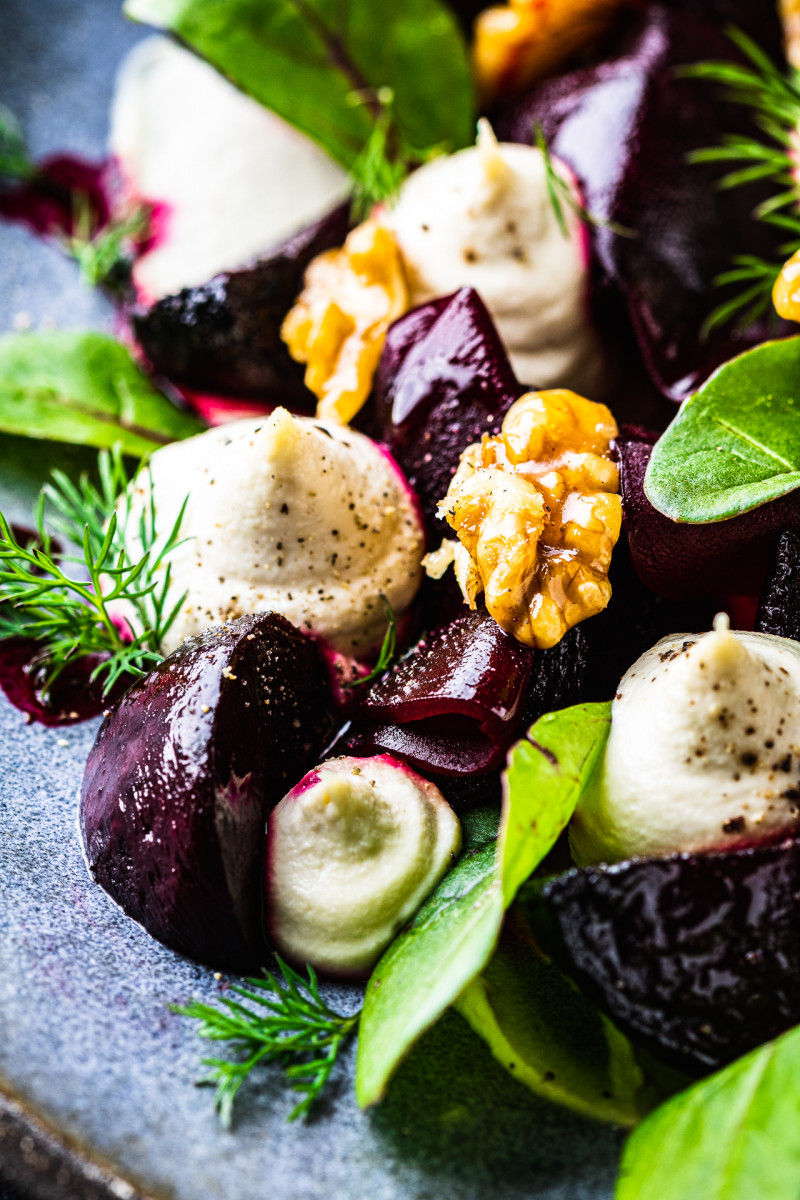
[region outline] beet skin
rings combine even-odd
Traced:
[[[90,873],[128,915],[170,948],[219,969],[250,970],[264,960],[260,879],[267,813],[315,761],[332,730],[331,703],[326,671],[316,644],[275,613],[243,617],[192,639],[129,689],[103,723],[87,763],[80,802],[80,830]]]

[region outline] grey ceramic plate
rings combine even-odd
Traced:
[[[605,1200],[612,1192],[620,1138],[613,1132],[539,1103],[497,1066],[459,1017],[451,1014],[427,1037],[402,1070],[382,1108],[361,1114],[352,1096],[353,1055],[342,1063],[329,1095],[310,1122],[287,1125],[292,1095],[277,1074],[266,1071],[243,1090],[233,1132],[218,1127],[208,1090],[195,1088],[203,1049],[190,1023],[169,1014],[168,1003],[213,998],[222,985],[212,974],[166,951],[118,912],[86,876],[75,831],[76,794],[96,722],[59,731],[26,725],[22,716],[0,698],[0,1172],[37,1198],[170,1196],[182,1200],[304,1200],[339,1197],[355,1200]],[[115,66],[142,32],[122,21],[117,0],[0,0],[0,98],[22,117],[36,153],[67,147],[98,156],[104,148],[107,108]],[[28,313],[33,325],[109,327],[112,316],[99,299],[80,287],[70,263],[22,231],[0,227],[0,330],[10,330],[18,313]],[[83,452],[0,438],[0,500],[18,516],[23,515],[52,461],[77,467]],[[358,1003],[355,991],[331,988],[331,998],[344,1009]]]

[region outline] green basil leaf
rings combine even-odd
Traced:
[[[661,1105],[631,1136],[624,1153],[615,1200],[796,1200],[800,1194],[800,1084],[800,1027],[770,1042]]]
[[[590,1117],[629,1127],[642,1117],[644,1077],[629,1041],[568,980],[538,953],[523,922],[513,912],[505,924],[498,947],[484,973],[472,982],[456,1002],[456,1008],[514,1077],[538,1095]]]
[[[123,11],[130,17],[172,32],[241,88],[311,137],[349,170],[371,134],[375,118],[366,100],[385,87],[393,92],[392,113],[401,136],[419,150],[444,142],[453,150],[469,144],[474,138],[474,107],[470,66],[466,45],[454,16],[440,0],[393,0],[390,5],[367,0],[138,0],[127,0]]]
[[[718,369],[698,392],[688,399],[653,450],[643,486],[648,499],[659,511],[676,522],[703,523],[728,519],[800,488],[800,336],[764,344],[737,357]]]
[[[11,334],[0,337],[0,428],[2,432],[34,438],[104,448],[119,444],[126,455],[144,457],[163,445],[203,431],[204,425],[194,417],[179,410],[155,387],[136,364],[125,346],[101,332],[60,332]]]
[[[365,1106],[380,1100],[395,1069],[417,1039],[485,968],[495,948],[506,907],[521,884],[546,856],[570,819],[583,786],[608,736],[610,705],[579,705],[541,718],[525,738],[512,749],[504,779],[504,805],[499,839],[475,850],[469,848],[416,915],[409,928],[394,941],[376,967],[368,985],[360,1023],[356,1078],[358,1104]]]

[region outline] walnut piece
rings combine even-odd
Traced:
[[[465,570],[457,572],[465,599],[474,609],[476,591],[483,590],[487,610],[503,629],[528,646],[545,649],[554,646],[573,625],[603,610],[611,597],[608,569],[621,526],[621,502],[618,494],[618,468],[610,456],[610,445],[618,430],[609,408],[561,389],[523,395],[508,412],[499,433],[467,448],[439,510],[468,552],[474,571],[469,587],[464,586]]]
[[[303,290],[283,322],[281,334],[293,358],[306,364],[305,383],[318,399],[317,417],[347,424],[367,400],[389,325],[408,309],[408,292],[398,247],[393,232],[377,219],[370,219],[354,229],[348,236],[343,247],[322,253],[312,260],[305,273]]]
[[[521,91],[537,80],[555,72],[574,55],[607,31],[624,0],[507,0],[509,2],[485,9],[475,20],[473,51],[474,68],[482,98],[488,102],[498,97]]]
[[[786,55],[789,62],[796,68],[800,67],[800,0],[779,0],[779,9],[784,31]]]
[[[774,305],[778,315],[785,319],[800,323],[800,251],[796,251],[782,267],[774,285],[772,296]]]

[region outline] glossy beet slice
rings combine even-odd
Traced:
[[[624,430],[616,443],[620,470],[620,489],[623,501],[623,524],[635,569],[644,583],[660,595],[676,598],[701,595],[758,593],[763,579],[767,558],[778,532],[784,528],[800,530],[800,494],[795,492],[729,520],[700,525],[674,522],[657,511],[644,494],[644,477],[657,434]]]
[[[261,919],[260,878],[266,813],[315,761],[331,732],[330,696],[325,668],[316,644],[275,613],[245,617],[192,639],[129,690],[102,725],[87,763],[81,794],[80,828],[88,866],[94,878],[130,916],[172,949],[219,968],[246,970],[258,964],[264,953]]]
[[[447,527],[435,517],[437,505],[444,497],[463,450],[486,433],[495,433],[512,403],[526,390],[517,380],[487,309],[474,289],[464,288],[451,296],[422,306],[397,321],[389,330],[377,377],[375,403],[375,436],[386,443],[419,499],[432,543],[437,546]]]
[[[425,636],[420,643],[369,691],[356,718],[351,743],[358,753],[390,752],[425,773],[461,776],[490,771],[503,764],[506,751],[515,734],[534,654],[503,631],[484,610],[472,612],[466,608],[453,622]]]
[[[348,229],[348,208],[343,205],[244,269],[218,275],[202,286],[187,288],[148,307],[139,306],[130,314],[134,333],[154,368],[177,384],[212,393],[255,397],[261,400],[314,410],[316,401],[303,384],[303,365],[293,362],[279,334],[282,321],[301,289],[304,270],[315,255],[343,243]]]
[[[739,54],[716,25],[654,4],[632,22],[616,58],[546,82],[497,117],[495,130],[502,139],[531,143],[540,124],[550,147],[577,174],[589,211],[604,223],[590,231],[600,277],[622,292],[647,367],[662,392],[676,401],[685,397],[722,362],[766,337],[763,323],[740,334],[733,323],[706,338],[700,332],[711,311],[728,295],[715,285],[716,276],[729,268],[734,255],[750,254],[778,261],[781,234],[752,218],[754,206],[769,196],[769,186],[759,183],[721,192],[716,184],[723,171],[718,164],[688,163],[691,151],[719,144],[725,134],[764,138],[752,123],[746,108],[721,102],[719,87],[706,81],[681,78],[676,68],[710,59],[736,59]],[[623,238],[606,224],[613,221],[636,234]]]
[[[778,845],[756,847],[728,853],[633,860],[612,866],[574,870],[547,883],[527,884],[522,893],[521,904],[544,951],[594,999],[621,1029],[676,1066],[693,1072],[715,1069],[800,1022],[800,841],[792,838]]]

